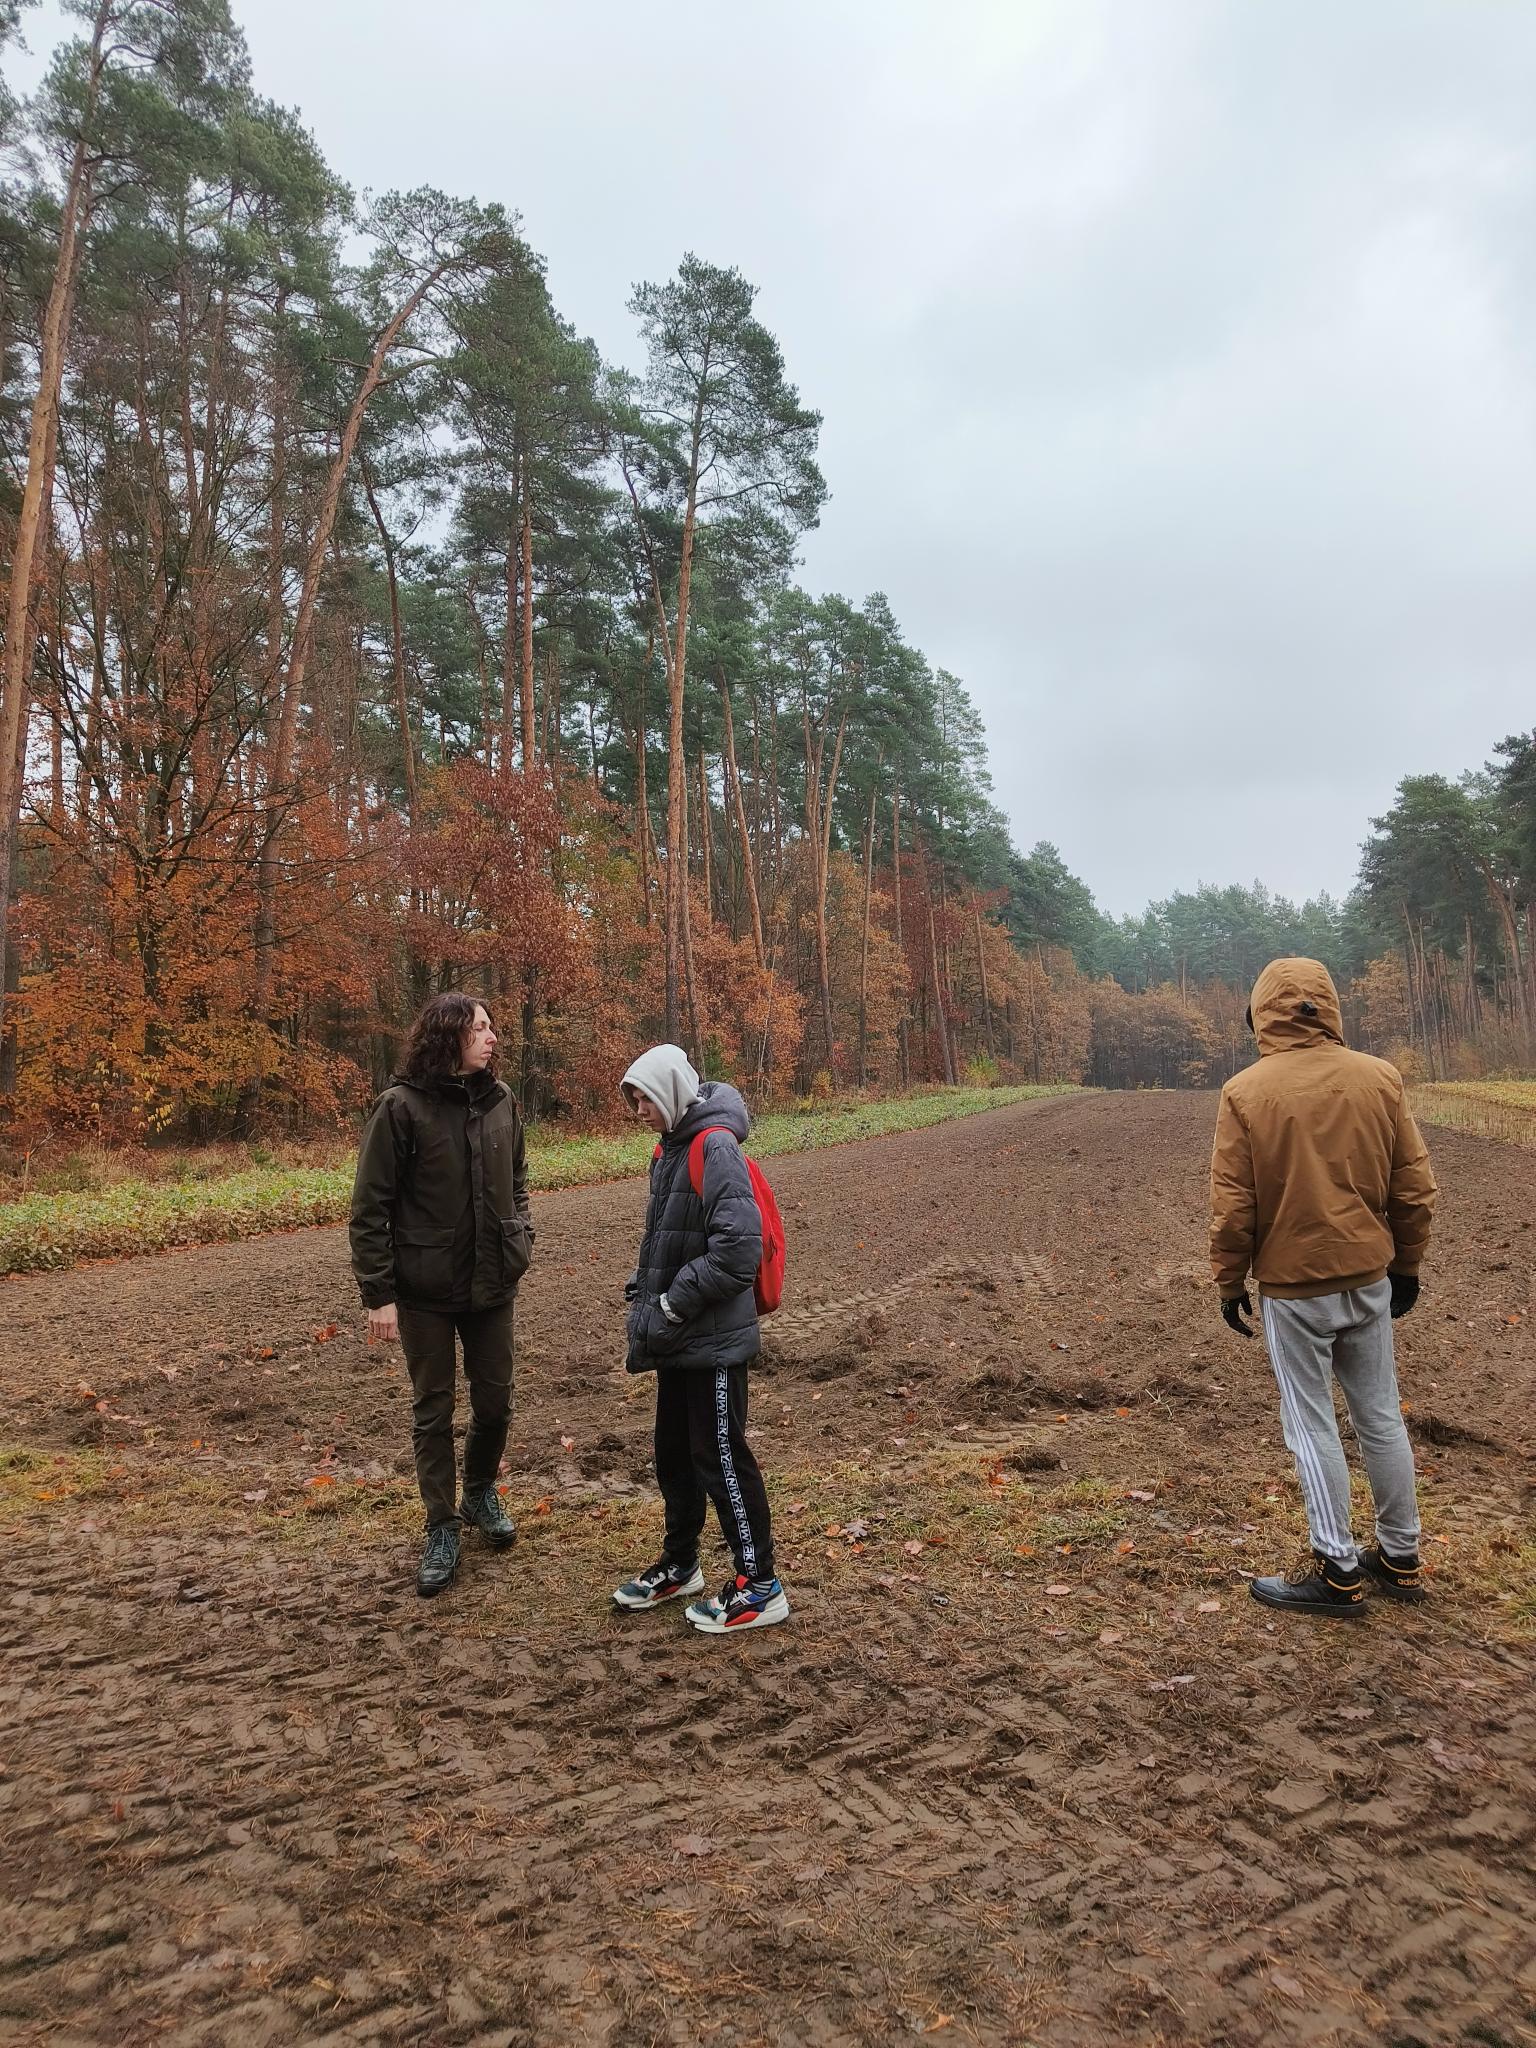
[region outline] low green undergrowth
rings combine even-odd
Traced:
[[[1536,1147],[1536,1081],[1429,1082],[1410,1089],[1411,1104],[1420,1123],[1458,1130],[1530,1148]]]
[[[59,1269],[87,1260],[134,1256],[181,1246],[228,1241],[345,1219],[350,1198],[352,1163],[254,1165],[209,1176],[191,1154],[183,1176],[172,1179],[132,1176],[81,1190],[30,1193],[0,1205],[0,1274]],[[766,1114],[756,1125],[749,1149],[761,1158],[913,1130],[1041,1096],[1075,1092],[1061,1087],[947,1088],[898,1098]],[[577,1137],[530,1134],[530,1177],[535,1190],[552,1190],[623,1178],[644,1171],[655,1142],[648,1132],[637,1130],[616,1136]]]

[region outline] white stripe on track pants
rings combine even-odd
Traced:
[[[1280,1391],[1284,1437],[1296,1463],[1314,1550],[1351,1567],[1359,1553],[1351,1529],[1349,1477],[1335,1412],[1332,1381],[1338,1379],[1361,1450],[1375,1506],[1377,1542],[1390,1557],[1416,1557],[1420,1528],[1416,1504],[1413,1454],[1402,1416],[1395,1369],[1388,1280],[1369,1287],[1300,1300],[1263,1298],[1261,1308],[1268,1351]]]

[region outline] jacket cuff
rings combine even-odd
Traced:
[[[1220,1290],[1221,1299],[1225,1302],[1239,1300],[1248,1290],[1246,1281],[1234,1283],[1220,1283]]]
[[[380,1309],[391,1305],[398,1299],[393,1285],[381,1285],[376,1283],[369,1285],[360,1285],[360,1293],[363,1304],[369,1310]]]
[[[1400,1275],[1406,1277],[1418,1277],[1422,1260],[1421,1253],[1395,1256],[1388,1267],[1388,1275]]]

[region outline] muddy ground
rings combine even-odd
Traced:
[[[317,1231],[0,1284],[1,1508],[9,1589],[0,1604],[0,2040],[23,2043],[833,2044],[937,2038],[1052,2048],[1252,2048],[1271,2043],[1506,2048],[1536,2040],[1536,1543],[1536,1271],[1530,1157],[1473,1139],[1431,1133],[1445,1196],[1422,1306],[1398,1331],[1403,1391],[1422,1460],[1433,1603],[1411,1614],[1377,1602],[1362,1625],[1282,1623],[1247,1597],[1247,1575],[1292,1564],[1304,1534],[1263,1353],[1219,1324],[1202,1257],[1210,1098],[1150,1095],[1041,1101],[913,1135],[773,1162],[789,1228],[791,1293],[754,1386],[754,1437],[770,1480],[792,1622],[744,1640],[698,1639],[674,1611],[620,1618],[605,1591],[655,1550],[646,1386],[621,1371],[619,1301],[643,1202],[638,1182],[546,1197],[521,1309],[518,1407],[506,1481],[522,1538],[507,1559],[470,1547],[457,1586],[433,1604],[416,1600],[406,1390],[397,1355],[365,1347],[339,1231]]]

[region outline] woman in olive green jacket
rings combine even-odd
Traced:
[[[516,1534],[495,1487],[511,1413],[515,1292],[532,1248],[523,1126],[514,1097],[495,1075],[496,1034],[485,1005],[461,993],[432,997],[413,1025],[399,1077],[376,1101],[364,1133],[355,1176],[350,1225],[352,1264],[368,1314],[370,1341],[401,1341],[413,1386],[415,1463],[427,1519],[427,1538],[416,1585],[424,1596],[442,1591],[458,1567],[462,1524],[478,1527],[493,1547],[508,1548]],[[462,1496],[456,1504],[453,1422],[457,1370],[455,1336],[461,1341],[472,1414],[464,1449]]]

